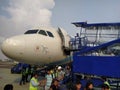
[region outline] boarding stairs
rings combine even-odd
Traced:
[[[102,23],[92,24],[88,24],[84,22],[77,22],[72,24],[76,25],[75,26],[84,28],[85,32],[85,33],[81,31],[80,30],[80,34],[75,36],[75,38],[71,43],[73,50],[75,47],[75,50],[73,54],[73,73],[78,74],[83,74],[99,76],[99,77],[104,76],[108,78],[110,78],[115,79],[119,84],[120,80],[120,69],[119,71],[120,65],[120,23]],[[103,29],[107,30],[107,33],[103,33],[99,30],[101,30]],[[90,34],[90,30],[92,31],[97,30],[95,34],[91,33]],[[108,34],[108,32],[112,31],[111,30],[111,29],[116,33],[110,34],[112,33]],[[88,32],[87,34],[87,30],[89,30]],[[93,38],[94,36],[94,40]],[[102,56],[101,54],[102,52]],[[117,87],[119,87],[118,85]],[[96,53],[98,54],[95,54]]]

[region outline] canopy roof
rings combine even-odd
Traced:
[[[71,24],[73,24],[77,27],[87,28],[88,27],[120,27],[120,22],[116,23],[95,23],[89,24],[86,22],[74,22]]]

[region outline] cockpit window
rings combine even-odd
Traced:
[[[34,34],[38,32],[38,30],[36,29],[34,30],[29,30],[24,33],[25,34]]]
[[[44,30],[40,30],[39,33],[40,34],[47,36],[47,34]]]
[[[47,32],[50,37],[54,37],[52,33],[48,31]]]

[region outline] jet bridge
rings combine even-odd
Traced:
[[[80,33],[76,35],[74,40],[70,42],[73,49],[78,49],[78,51],[75,51],[73,54],[73,73],[75,73],[80,74],[80,73],[92,75],[103,76],[111,78],[116,78],[119,83],[120,81],[120,69],[119,71],[120,65],[120,23],[101,23],[91,24],[87,24],[87,22],[74,22],[76,23],[71,23],[73,24],[77,27],[80,27]]]
[[[106,43],[103,44],[98,46],[92,47],[87,48],[78,52],[75,52],[73,56],[73,71],[76,73],[84,73],[94,75],[103,76],[116,78],[120,78],[120,69],[119,71],[120,65],[120,49],[117,54],[113,49],[116,47],[118,47],[119,44],[120,46],[120,39],[119,39]],[[111,47],[111,52],[106,50],[110,50],[109,47],[110,49]],[[92,54],[96,52],[98,54]]]

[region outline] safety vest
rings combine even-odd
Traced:
[[[109,86],[109,88],[110,88],[110,83],[109,85],[108,81],[106,81],[103,83]],[[110,90],[112,89],[110,89],[108,89]]]
[[[31,84],[31,83],[30,81],[30,86],[29,90],[38,90],[38,89],[37,85],[36,87]],[[33,77],[31,80],[32,80],[36,83],[38,83],[38,80]]]
[[[24,77],[26,75],[25,70],[25,68],[24,70],[23,68],[21,72]]]
[[[28,74],[28,66],[25,71],[26,74]]]

